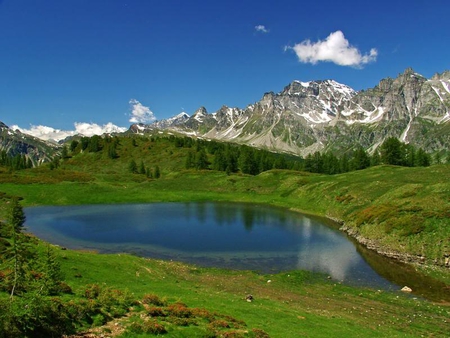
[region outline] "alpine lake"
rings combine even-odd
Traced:
[[[71,249],[91,250],[101,253],[127,253],[150,258],[179,261],[206,267],[253,270],[263,273],[275,273],[300,269],[321,273],[337,282],[376,289],[397,291],[407,284],[413,291],[413,297],[422,297],[433,300],[450,300],[444,283],[418,273],[413,267],[379,255],[367,249],[339,230],[336,224],[328,220],[304,215],[284,209],[253,204],[203,202],[187,203],[165,203],[65,206],[43,206],[26,208],[26,230],[47,242]]]

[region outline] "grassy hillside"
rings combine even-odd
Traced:
[[[49,166],[12,172],[0,169],[0,192],[5,196],[22,196],[22,206],[173,201],[236,201],[268,204],[340,220],[355,237],[376,249],[405,260],[412,260],[442,268],[430,272],[450,284],[448,269],[444,267],[450,246],[450,166],[441,165],[424,168],[407,168],[383,166],[332,176],[284,170],[270,170],[254,176],[205,170],[183,169],[188,150],[164,139],[159,141],[123,139],[114,160],[105,151],[74,153],[52,170]],[[92,308],[83,320],[85,326],[99,326],[113,317],[118,317],[98,330],[107,335],[116,332],[128,337],[146,336],[139,329],[144,325],[163,326],[170,337],[267,337],[288,337],[309,336],[313,337],[408,336],[445,336],[448,332],[449,307],[446,303],[435,304],[405,296],[341,285],[322,276],[300,271],[267,276],[250,272],[200,268],[179,263],[145,259],[126,255],[102,255],[57,249],[56,254],[67,283],[74,293],[57,298],[75,304],[91,304]],[[133,159],[138,163],[142,160],[146,167],[160,166],[162,176],[158,180],[143,174],[131,174],[128,163]],[[0,220],[5,219],[8,199],[4,198],[0,204]],[[145,304],[146,294],[162,300],[161,305]],[[105,304],[108,298],[121,298],[119,303]],[[243,298],[252,293],[254,301],[249,303]],[[7,302],[5,294],[0,293],[0,301]]]
[[[379,166],[338,175],[319,175],[301,172],[281,170],[266,171],[256,176],[236,174],[228,175],[224,173],[210,170],[184,170],[185,160],[192,148],[180,147],[165,137],[154,138],[121,138],[115,160],[109,157],[106,149],[96,152],[75,153],[72,157],[62,160],[58,168],[50,171],[47,167],[0,174],[3,192],[24,197],[25,205],[44,204],[65,204],[208,200],[248,201],[275,205],[331,218],[344,222],[344,228],[355,237],[377,251],[408,261],[415,261],[444,267],[450,253],[450,165],[411,168],[390,166]],[[151,170],[158,166],[161,172],[161,179],[151,179],[142,174],[132,174],[129,169],[129,163],[133,160]],[[214,162],[214,155],[208,154],[209,161]]]

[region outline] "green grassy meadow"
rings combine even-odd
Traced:
[[[407,261],[420,262],[416,267],[450,285],[450,273],[445,263],[450,251],[450,165],[437,165],[425,168],[410,168],[382,166],[331,176],[284,170],[270,170],[254,176],[205,170],[201,171],[183,169],[183,162],[188,149],[174,147],[170,142],[153,142],[142,138],[135,146],[124,138],[117,159],[110,159],[102,152],[77,154],[62,161],[57,169],[50,170],[47,166],[14,172],[0,169],[0,191],[4,197],[0,209],[0,219],[5,219],[8,196],[20,196],[22,206],[203,201],[228,201],[266,204],[341,221],[354,236],[359,236],[376,249]],[[62,297],[78,297],[87,286],[95,284],[105,288],[126,290],[136,301],[151,293],[165,300],[164,316],[154,316],[167,330],[167,337],[302,337],[386,337],[448,336],[450,312],[449,303],[422,300],[400,293],[391,293],[342,285],[323,276],[301,271],[264,275],[249,271],[234,271],[196,267],[175,262],[147,259],[124,254],[109,255],[58,249],[57,254],[66,283],[74,290],[74,295]],[[158,165],[161,169],[161,178],[155,179],[129,172],[127,166],[132,157],[144,161],[146,166]],[[127,327],[142,320],[142,313],[149,310],[138,303],[128,315],[114,319],[116,327]],[[170,305],[182,302],[191,310],[183,319],[169,320]],[[98,334],[128,337],[142,337],[147,335],[125,330],[114,333],[114,327],[102,326]],[[200,311],[217,314],[215,321],[199,315]],[[245,296],[252,293],[255,301],[247,302]]]

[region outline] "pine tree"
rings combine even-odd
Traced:
[[[188,169],[193,168],[194,166],[194,155],[192,151],[188,151],[187,154],[185,162],[185,168]]]
[[[135,174],[138,173],[138,170],[136,162],[134,159],[132,159],[129,164],[128,168],[130,172]]]
[[[324,173],[332,175],[340,172],[340,168],[339,161],[335,155],[330,152],[328,152],[323,155],[323,169]]]
[[[226,171],[231,173],[232,172],[236,172],[238,171],[237,148],[233,149],[230,145],[227,145],[225,150],[226,166]]]
[[[89,141],[89,145],[88,147],[89,152],[97,152],[101,150],[101,137],[97,135],[95,135],[91,137]]]
[[[145,175],[146,173],[146,171],[145,166],[143,161],[141,160],[139,169],[139,173]]]
[[[425,152],[422,148],[418,148],[420,149],[417,152],[416,158],[417,160],[416,162],[418,166],[423,166],[425,167],[430,166],[431,162],[431,156]]]
[[[113,143],[109,144],[108,151],[108,157],[111,159],[116,159],[118,157],[116,148],[116,144],[115,142],[111,142]]]
[[[59,285],[61,281],[62,277],[59,263],[57,260],[53,250],[47,244],[47,249],[45,257],[42,263],[42,270],[43,274],[42,283],[42,289],[48,294],[53,295],[58,293],[59,289]]]
[[[370,165],[372,166],[376,166],[381,164],[381,158],[379,153],[377,149],[370,158]]]
[[[70,151],[73,152],[74,152],[77,147],[79,144],[79,142],[75,140],[72,140],[70,146]]]
[[[61,153],[61,158],[64,159],[68,158],[68,149],[66,145],[64,145]]]
[[[398,139],[394,137],[390,137],[383,142],[380,149],[382,162],[385,164],[396,165],[404,165],[404,152],[402,148],[402,144]]]
[[[227,165],[226,159],[225,155],[221,149],[219,149],[215,151],[214,158],[212,166],[214,170],[222,171],[226,171]]]
[[[353,158],[350,165],[353,170],[361,170],[366,168],[370,166],[370,159],[367,153],[362,147],[358,147],[356,151],[354,153]]]
[[[19,198],[12,198],[11,202],[8,220],[10,225],[12,228],[11,230],[17,233],[19,233],[23,231],[23,224],[25,223],[26,217],[22,208],[19,202]]]
[[[156,165],[154,171],[153,177],[157,179],[161,177],[160,169],[158,165]]]
[[[147,167],[146,170],[146,177],[148,178],[152,178],[152,173],[150,169],[150,168]]]
[[[416,150],[412,145],[408,144],[404,146],[404,165],[410,167],[414,167],[416,164]]]
[[[18,198],[13,198],[10,203],[8,214],[6,234],[8,238],[9,245],[3,255],[6,259],[6,264],[10,266],[11,274],[4,279],[5,286],[10,292],[11,300],[16,292],[24,290],[27,280],[27,272],[26,265],[31,251],[23,233],[23,226],[26,218]]]
[[[254,152],[252,148],[246,147],[245,147],[241,149],[241,153],[239,159],[239,164],[241,171],[245,174],[256,175],[259,173],[258,168],[257,162],[255,160]]]
[[[207,157],[206,152],[204,148],[201,148],[200,151],[197,152],[195,160],[195,166],[197,170],[203,170],[208,168],[209,163]]]

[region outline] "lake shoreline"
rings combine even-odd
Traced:
[[[380,255],[390,258],[394,259],[400,262],[413,265],[419,265],[425,267],[425,268],[436,267],[444,269],[450,269],[450,259],[447,257],[445,257],[444,264],[439,263],[435,260],[430,262],[426,260],[426,257],[421,255],[414,255],[406,253],[402,253],[379,244],[376,240],[370,239],[361,235],[359,231],[353,227],[346,225],[344,221],[336,218],[330,217],[326,217],[334,222],[336,222],[339,226],[339,230],[344,232],[348,235],[354,239],[360,244],[364,246],[368,249],[373,251]]]

